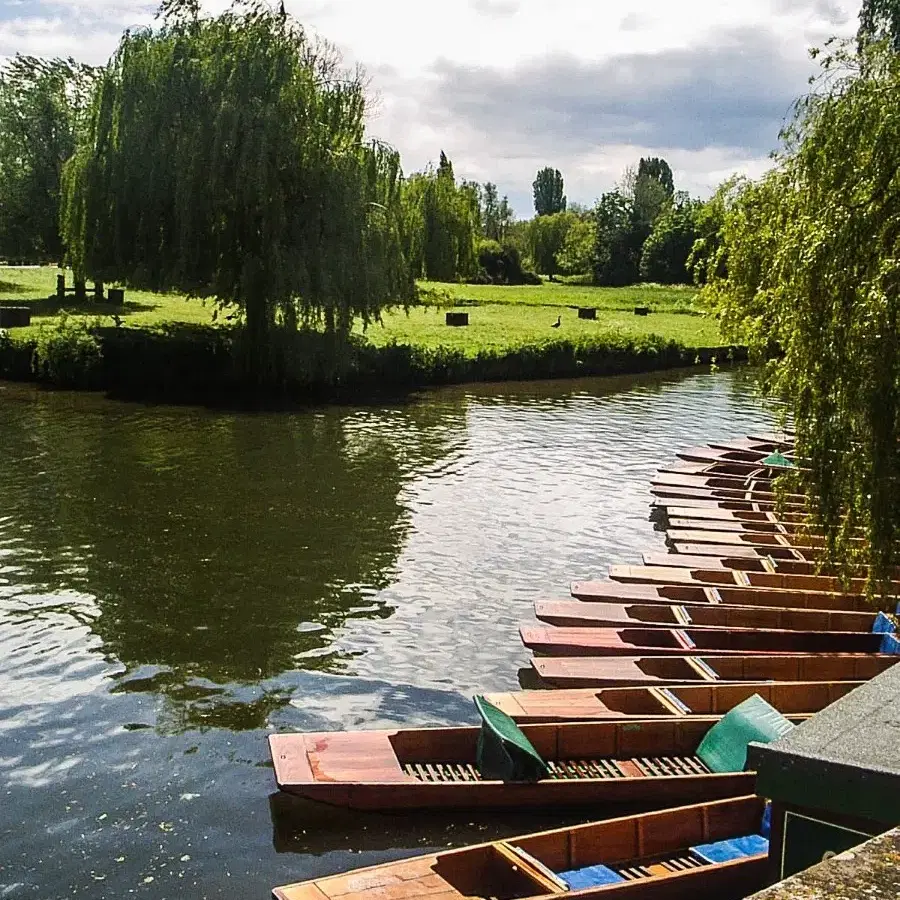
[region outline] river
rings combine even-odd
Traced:
[[[427,392],[395,405],[321,408],[289,413],[251,413],[117,403],[96,395],[44,392],[28,386],[0,385],[0,898],[266,898],[273,886],[467,841],[550,826],[555,815],[417,817],[348,813],[281,796],[275,791],[265,738],[271,730],[312,730],[474,722],[473,691],[516,689],[518,670],[528,662],[516,632],[537,598],[565,597],[570,580],[603,576],[608,562],[639,562],[640,551],[665,547],[649,515],[648,479],[677,449],[773,426],[750,370],[663,373],[629,378],[459,388]]]

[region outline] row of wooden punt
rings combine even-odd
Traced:
[[[644,553],[642,566],[610,565],[608,582],[577,582],[570,587],[574,600],[536,602],[535,611],[540,625],[523,625],[520,632],[524,644],[535,652],[531,667],[544,684],[554,687],[654,684],[677,675],[672,683],[724,681],[746,677],[766,678],[825,677],[834,680],[856,677],[860,657],[871,657],[877,672],[895,662],[898,643],[866,601],[864,571],[847,581],[820,570],[822,536],[804,525],[804,498],[799,494],[788,495],[787,513],[775,513],[774,471],[764,463],[774,448],[790,461],[790,450],[750,436],[744,441],[722,443],[679,453],[680,462],[654,478],[654,492],[677,495],[655,501],[667,510],[671,553]],[[659,657],[684,657],[675,670],[660,665]]]
[[[774,495],[761,458],[783,445],[772,436],[754,436],[681,453],[682,462],[661,475],[657,499],[668,505],[680,565],[648,554],[644,567],[611,567],[610,582],[574,583],[570,601],[536,603],[537,617],[552,627],[522,628],[525,642],[539,651],[577,653],[591,647],[598,657],[534,657],[534,669],[549,685],[589,684],[597,687],[487,695],[488,700],[516,721],[548,767],[548,778],[528,783],[485,780],[476,766],[479,728],[444,728],[270,736],[278,786],[313,799],[359,808],[385,809],[643,804],[653,808],[692,800],[691,806],[493,842],[276,889],[279,900],[393,900],[543,897],[558,893],[617,894],[645,899],[691,896],[739,897],[762,884],[767,847],[761,799],[737,795],[753,791],[753,772],[712,772],[697,751],[711,724],[738,704],[760,696],[795,722],[803,720],[900,658],[872,651],[884,637],[871,633],[875,618],[860,591],[848,595],[813,572],[820,540],[774,517]],[[702,476],[717,479],[705,487],[718,493],[703,494]],[[758,580],[757,576],[776,576],[777,583]],[[706,552],[719,543],[729,551]]]

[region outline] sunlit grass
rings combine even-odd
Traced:
[[[693,313],[694,288],[649,285],[620,288],[599,288],[560,284],[518,287],[421,283],[426,304],[408,311],[395,310],[385,313],[382,324],[371,324],[364,334],[376,347],[396,342],[431,349],[442,347],[461,350],[469,354],[531,346],[558,339],[590,340],[615,335],[623,338],[656,335],[687,347],[712,346],[722,343],[715,322]],[[177,295],[127,290],[125,308],[88,300],[77,304],[70,294],[63,308],[70,314],[110,325],[117,319],[124,327],[154,327],[172,323],[213,325],[214,304]],[[0,302],[21,302],[32,306],[32,328],[12,330],[13,337],[26,340],[42,325],[52,325],[62,309],[54,297],[57,268],[0,268]],[[469,327],[450,327],[445,324],[445,313],[453,309],[469,312]],[[576,307],[596,307],[597,320],[582,320],[577,317]],[[636,316],[633,311],[636,306],[650,307],[650,316]],[[562,318],[560,328],[551,328],[558,316]]]

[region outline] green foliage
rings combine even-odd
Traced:
[[[519,253],[515,247],[487,239],[483,239],[478,242],[476,250],[479,267],[478,283],[514,285],[541,284],[541,279],[533,273],[525,270]]]
[[[702,205],[683,194],[657,219],[649,236],[643,245],[639,273],[642,281],[664,284],[684,284],[691,280],[688,262],[698,235],[696,220]]]
[[[88,102],[94,70],[68,59],[43,60],[19,55],[6,63],[0,71],[0,235],[0,255],[29,262],[60,261],[64,255],[59,226],[60,181],[63,165],[74,153],[83,112]]]
[[[535,216],[528,224],[528,235],[529,253],[537,272],[553,278],[559,270],[557,258],[563,249],[568,232],[577,219],[573,214],[566,212],[559,212],[552,214]]]
[[[749,343],[759,357],[776,349],[784,355],[770,366],[770,388],[787,399],[796,427],[799,453],[810,460],[814,517],[823,527],[831,560],[869,563],[872,586],[880,585],[897,561],[900,524],[900,177],[900,56],[876,44],[860,62],[843,50],[825,60],[818,91],[799,105],[795,120],[785,135],[786,148],[775,169],[758,183],[746,186],[725,214],[719,257],[727,256],[727,276],[712,278],[702,292],[720,316],[727,336]]]
[[[537,172],[533,185],[534,208],[538,217],[557,214],[566,210],[566,198],[564,192],[564,181],[560,171],[551,167],[545,167]]]
[[[593,215],[575,217],[565,235],[561,249],[556,253],[556,263],[558,270],[567,275],[580,275],[589,274],[591,270],[596,241],[596,223]]]
[[[599,200],[595,211],[596,219],[596,242],[593,262],[594,280],[597,285],[614,287],[633,284],[637,281],[640,256],[643,240],[641,235],[635,227],[635,210],[633,200],[619,191],[615,190],[605,193]]]
[[[487,182],[479,187],[481,232],[482,236],[492,241],[504,242],[514,219],[514,215],[506,195],[499,199],[496,183]]]
[[[42,326],[38,331],[34,347],[32,365],[35,377],[61,387],[82,388],[96,387],[99,383],[103,358],[101,346],[95,334],[96,324],[68,316],[63,310],[54,326]]]
[[[210,19],[179,15],[158,28],[128,32],[98,82],[87,133],[65,172],[63,226],[75,273],[153,291],[172,289],[238,306],[246,323],[249,368],[263,378],[271,365],[270,332],[275,324],[321,326],[343,340],[357,317],[371,321],[387,304],[411,302],[415,285],[403,253],[399,157],[392,149],[364,139],[366,100],[361,72],[345,72],[335,51],[324,43],[312,43],[296,22],[254,1]]]
[[[638,179],[645,177],[654,180],[661,185],[669,197],[674,196],[674,180],[672,171],[666,160],[662,158],[652,157],[650,158],[640,158],[637,174]]]
[[[696,239],[687,263],[688,268],[697,284],[703,284],[712,278],[724,279],[727,275],[727,252],[723,247],[723,235],[726,216],[749,183],[744,176],[735,176],[725,181],[709,200],[700,204],[694,215]]]
[[[657,221],[672,208],[674,187],[671,170],[665,160],[658,158],[642,158],[637,168],[628,166],[618,187],[602,196],[595,209],[597,228],[593,262],[594,280],[598,285],[616,286],[636,283],[639,277],[643,248]]]
[[[442,150],[439,167],[436,171],[429,167],[425,172],[411,175],[403,184],[402,199],[406,257],[414,274],[435,281],[452,282],[472,276],[476,270],[475,240],[481,224],[480,193],[477,184],[464,182],[457,187],[450,161]]]
[[[656,221],[671,205],[671,196],[662,183],[653,177],[645,174],[638,176],[635,182],[632,200],[633,206],[633,227],[639,234],[638,240],[642,243],[649,235]]]
[[[900,0],[863,0],[862,6],[859,17],[859,28],[857,38],[859,50],[863,53],[868,46],[886,39],[895,51],[900,51]]]

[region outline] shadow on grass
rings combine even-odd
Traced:
[[[27,287],[21,283],[4,281],[0,280],[0,293],[11,293],[21,291],[27,291]]]
[[[117,315],[124,317],[137,313],[154,311],[158,308],[157,304],[127,301],[123,304],[116,304],[105,301],[96,301],[89,296],[86,300],[78,300],[73,297],[68,297],[61,303],[55,295],[50,297],[17,301],[8,300],[0,301],[1,305],[26,305],[30,307],[33,317],[50,317],[58,315],[62,311],[73,314],[82,315],[110,316]]]

